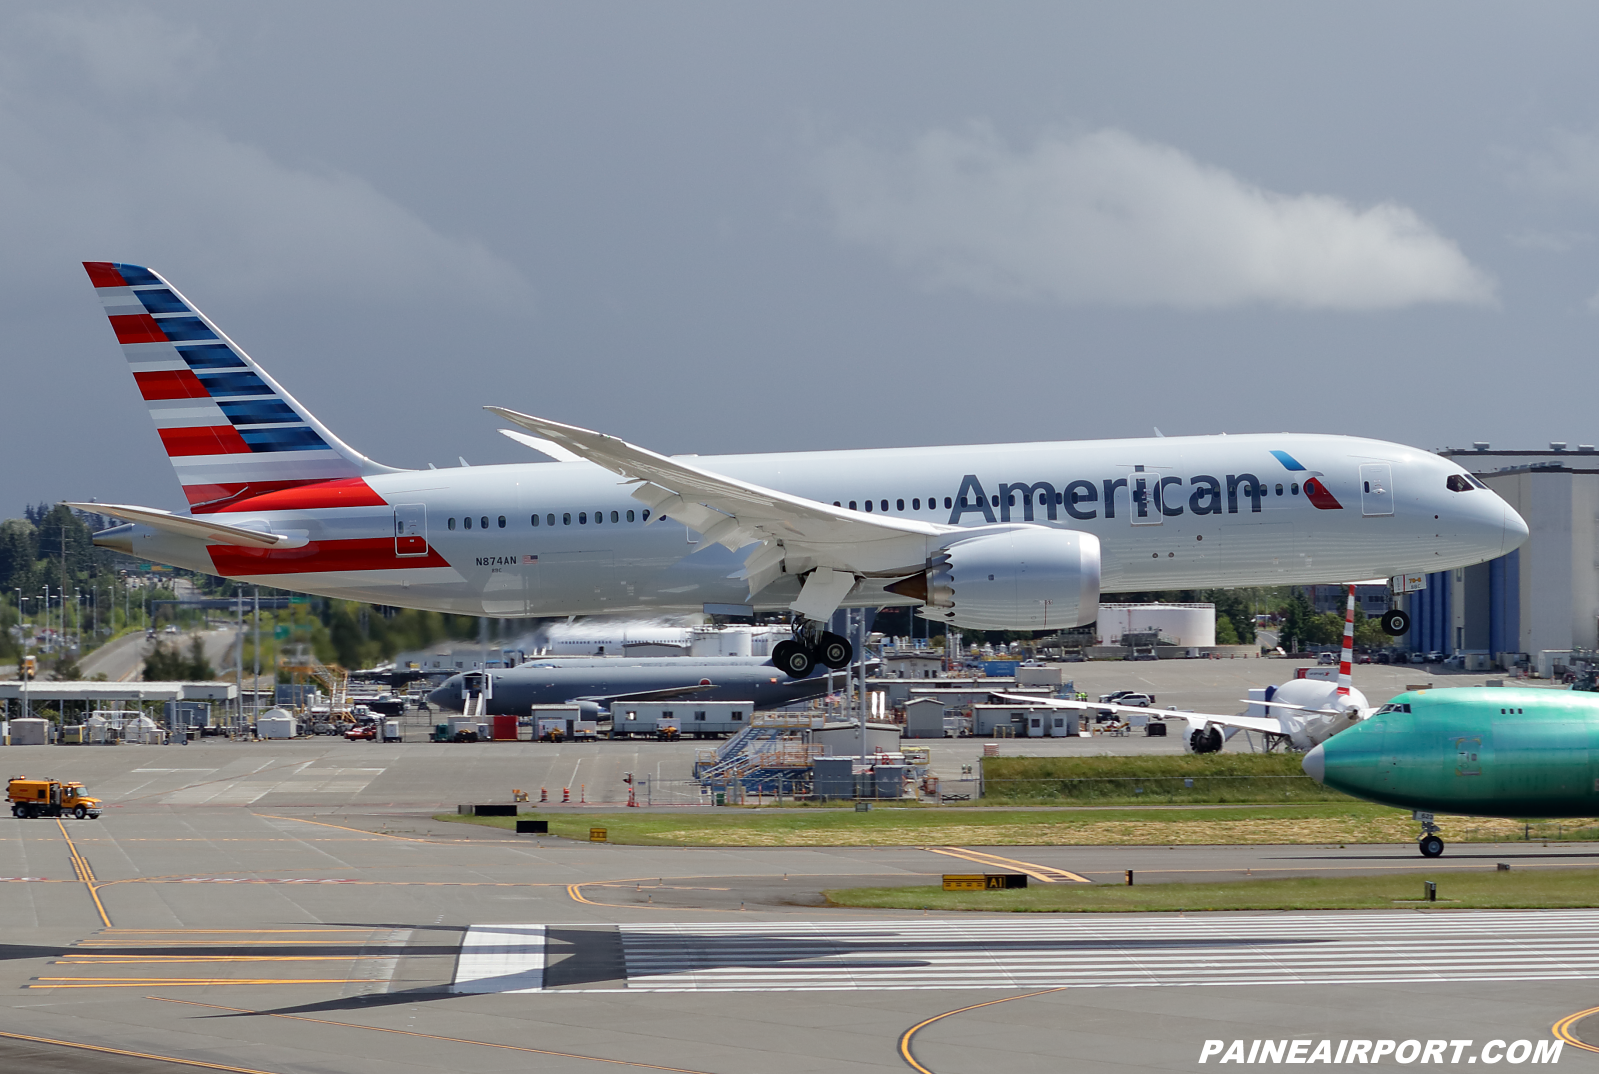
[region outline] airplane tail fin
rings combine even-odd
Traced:
[[[243,499],[303,485],[396,471],[364,457],[336,437],[170,284],[149,268],[124,263],[86,262],[85,267],[102,303],[194,514],[221,511]]]
[[[1341,698],[1348,698],[1352,687],[1352,656],[1354,633],[1354,616],[1356,605],[1356,586],[1350,583],[1347,588],[1346,614],[1336,694]]]

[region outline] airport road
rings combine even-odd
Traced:
[[[247,803],[171,800],[196,773],[152,772],[153,758],[260,759],[300,762],[274,745],[14,751],[7,756],[99,768],[99,786],[146,781],[99,822],[0,819],[0,983],[6,998],[0,1053],[12,1068],[112,1071],[175,1070],[171,1060],[261,1072],[677,1069],[712,1073],[907,1070],[900,1039],[921,1022],[907,1047],[924,1070],[1191,1069],[1205,1040],[1243,1038],[1546,1039],[1555,1020],[1599,1003],[1599,912],[1156,915],[956,915],[834,909],[820,904],[820,889],[855,884],[932,884],[943,871],[981,871],[972,854],[1113,882],[1128,867],[1147,879],[1449,868],[1535,867],[1599,862],[1584,846],[1479,845],[1424,864],[1411,847],[945,848],[667,848],[594,845],[432,821],[425,806],[368,806],[337,777],[311,773],[297,803],[275,788]],[[428,799],[489,761],[486,747],[419,747],[413,795]],[[325,748],[377,756],[385,747],[330,742]],[[223,784],[266,783],[258,771],[218,777]],[[65,1041],[117,1051],[72,1051],[40,1041]],[[1591,1056],[1568,1050],[1564,1063],[1581,1067]]]
[[[110,681],[134,681],[141,676],[145,656],[150,652],[150,643],[142,632],[134,632],[117,639],[88,654],[79,664],[84,678],[103,674]],[[219,628],[176,635],[161,635],[160,640],[165,644],[178,646],[186,650],[194,636],[200,637],[208,660],[220,673],[224,668],[231,670],[235,663],[234,654],[235,631],[230,628]]]

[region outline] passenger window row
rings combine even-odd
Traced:
[[[639,521],[648,522],[651,513],[648,509],[641,512],[633,510],[621,511],[613,510],[608,513],[610,523],[632,522]],[[530,525],[536,528],[544,525],[554,527],[557,523],[557,514],[551,513],[542,515],[535,513],[530,516]],[[592,512],[592,523],[597,525],[607,522],[607,512],[599,510]],[[576,512],[577,525],[590,525],[590,513],[586,511]],[[491,529],[490,516],[480,516],[476,521],[477,528]],[[560,517],[561,525],[572,525],[574,516],[572,512],[563,512]],[[470,515],[461,518],[462,528],[469,530],[474,529],[474,520]],[[507,528],[507,516],[497,516],[497,529]],[[447,530],[457,529],[457,519],[450,516],[447,520]]]
[[[889,511],[889,500],[883,499],[877,501],[869,500],[862,501],[859,507],[857,501],[848,501],[847,507],[851,510],[863,510],[868,513]],[[1049,506],[1050,494],[1040,492],[1037,496],[1037,506]],[[1287,490],[1290,495],[1298,496],[1301,490],[1299,482],[1291,482]],[[938,510],[938,498],[930,497],[926,502],[926,510]],[[923,509],[921,498],[913,498],[910,502],[912,511],[919,511]],[[1059,491],[1053,494],[1054,505],[1062,505],[1065,501],[1065,495]],[[906,510],[906,500],[897,498],[894,502],[896,511],[902,512]],[[954,505],[952,497],[945,496],[942,501],[944,510],[952,509]],[[992,507],[999,507],[1001,498],[997,493],[990,496]],[[1280,497],[1286,492],[1283,484],[1275,484],[1275,494]],[[1080,495],[1074,491],[1070,494],[1070,502],[1075,505],[1080,502]],[[1008,495],[1009,507],[1017,506],[1017,495],[1013,493]],[[963,496],[962,505],[968,507],[973,506]],[[832,501],[835,507],[846,506],[840,501]]]
[[[876,510],[883,512],[889,511],[889,500],[883,499],[875,503],[871,500],[864,501],[864,511],[869,512]],[[926,502],[926,510],[938,510],[938,497],[929,497]],[[914,497],[911,501],[911,510],[919,511],[923,509],[922,500]],[[906,510],[906,501],[898,498],[895,502],[895,510],[902,512]],[[951,509],[953,505],[952,497],[943,497],[944,509]],[[856,501],[848,501],[848,510],[861,510]],[[841,507],[845,505],[839,501],[833,501],[833,506]]]

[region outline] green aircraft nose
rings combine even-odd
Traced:
[[[1324,782],[1325,768],[1325,756],[1323,744],[1319,744],[1306,753],[1302,761],[1302,770],[1319,784]]]

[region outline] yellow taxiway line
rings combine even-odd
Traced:
[[[1077,873],[958,847],[939,847],[927,846],[922,848],[930,852],[954,857],[980,864],[1020,871],[1044,883],[1093,883],[1085,877]]]
[[[1585,1042],[1578,1038],[1573,1031],[1573,1027],[1579,1022],[1588,1017],[1599,1013],[1599,1007],[1593,1007],[1567,1016],[1556,1022],[1551,1028],[1552,1034],[1559,1040],[1578,1048],[1592,1052],[1599,1052],[1599,1047]]]
[[[372,984],[372,979],[231,979],[209,978],[198,979],[59,977],[40,977],[26,987],[33,989],[140,987],[142,988],[236,986],[338,984],[357,983]]]
[[[98,884],[92,870],[87,861],[77,849],[62,820],[57,818],[58,826],[66,842],[75,872],[86,887],[104,927],[110,928],[111,922],[98,894]]]
[[[0,1031],[0,1038],[50,1045],[121,1056],[160,1061],[191,1067],[242,1074],[275,1074],[267,1071],[156,1054],[24,1034]]]
[[[912,1042],[915,1035],[923,1028],[947,1017],[988,1006],[1052,993],[1065,990],[1064,988],[1052,988],[1034,992],[992,1000],[944,1012],[926,1019],[907,1029],[902,1035],[898,1044],[898,1050],[902,1059],[920,1074],[934,1074],[934,1072],[917,1060],[912,1052]]]

